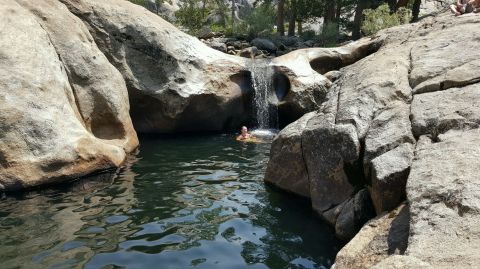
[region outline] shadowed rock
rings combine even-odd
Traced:
[[[370,268],[390,255],[395,254],[403,255],[407,247],[409,228],[409,217],[408,206],[402,205],[389,213],[384,213],[376,218],[369,221],[358,233],[337,255],[333,268],[338,269],[366,269]]]

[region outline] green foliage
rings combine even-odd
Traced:
[[[301,39],[307,40],[311,40],[315,39],[316,35],[315,31],[313,30],[304,30],[300,36],[303,38]]]
[[[128,0],[131,2],[138,5],[142,5],[143,6],[145,1],[143,0]]]
[[[199,29],[205,24],[209,11],[207,7],[201,7],[201,1],[197,0],[190,0],[182,6],[175,14],[178,22],[179,23],[190,30],[192,33]]]
[[[145,6],[145,0],[127,0],[133,3],[138,5]],[[162,3],[165,1],[163,0],[155,0],[155,1],[157,5]]]
[[[235,31],[241,32],[245,30],[244,26],[246,26],[246,31],[244,33],[254,37],[258,34],[271,34],[273,30],[273,26],[275,22],[275,10],[272,5],[267,4],[263,4],[252,11],[239,26]]]
[[[320,36],[320,41],[324,44],[322,45],[329,47],[334,46],[338,43],[337,42],[339,35],[339,27],[337,23],[330,23],[326,25],[325,25]]]
[[[275,11],[272,5],[268,4],[262,4],[256,8],[241,21],[234,20],[229,16],[225,25],[219,25],[217,24],[209,25],[213,32],[218,32],[222,33],[228,36],[241,36],[246,35],[251,37],[264,36],[270,36],[273,32],[273,27],[275,23]]]
[[[366,35],[370,35],[374,34],[383,29],[407,23],[411,20],[411,11],[405,8],[401,8],[395,13],[391,14],[388,4],[384,4],[375,9],[368,9],[364,10],[364,14],[365,18],[362,24],[361,31]]]
[[[285,23],[294,20],[299,27],[298,31],[304,40],[316,40],[325,45],[330,46],[345,38],[354,29],[360,28],[365,35],[371,35],[382,29],[402,24],[409,22],[412,16],[410,9],[415,0],[409,0],[407,8],[399,8],[397,12],[391,13],[386,0],[285,0]],[[273,29],[276,24],[277,13],[276,0],[255,0],[253,9],[242,9],[241,17],[232,18],[232,8],[229,1],[219,0],[184,0],[180,9],[175,14],[177,19],[174,23],[188,29],[190,34],[194,34],[207,25],[214,32],[219,32],[229,36],[246,36],[253,37],[274,35]],[[319,36],[315,36],[313,31],[303,31],[301,26],[318,20],[323,17],[329,20]],[[361,9],[368,8],[363,11],[364,20],[351,21],[360,3],[364,3]],[[147,0],[128,0],[134,3],[145,6]],[[170,0],[156,0],[157,3],[172,1]]]

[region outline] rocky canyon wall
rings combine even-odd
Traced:
[[[480,258],[476,250],[480,244],[478,226],[479,184],[477,179],[478,163],[479,91],[478,57],[480,53],[476,48],[480,36],[478,15],[471,14],[456,18],[448,14],[442,14],[414,24],[391,28],[372,38],[382,40],[382,46],[378,51],[351,65],[340,70],[340,77],[333,84],[324,103],[318,111],[307,114],[283,130],[274,142],[265,180],[283,189],[311,198],[313,209],[335,227],[338,236],[347,240],[356,237],[338,254],[336,268],[369,268],[381,261],[385,262],[379,268],[403,265],[395,268],[415,268],[414,264],[443,268],[448,267],[473,268]],[[392,238],[406,243],[408,237],[408,247],[390,248]],[[396,209],[406,199],[408,213],[397,213],[406,210]],[[380,217],[363,226],[366,221],[376,215]],[[404,254],[400,257],[385,258],[393,254]]]

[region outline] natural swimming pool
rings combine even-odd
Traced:
[[[154,138],[142,138],[140,152],[129,166],[113,176],[106,174],[64,186],[18,194],[2,195],[0,206],[0,252],[1,268],[228,268],[321,268],[330,266],[342,245],[335,237],[332,229],[325,224],[312,212],[309,202],[265,185],[262,178],[268,161],[270,143],[248,144],[235,142],[232,135],[204,135]]]

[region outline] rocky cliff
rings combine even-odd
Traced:
[[[318,111],[307,114],[284,129],[274,141],[265,180],[283,189],[311,198],[313,209],[335,227],[338,236],[347,240],[354,239],[338,254],[335,268],[369,268],[381,262],[377,268],[417,268],[421,266],[437,268],[473,268],[479,261],[478,247],[480,243],[479,218],[480,197],[478,193],[480,186],[477,179],[479,164],[479,90],[478,57],[480,53],[476,48],[480,37],[480,17],[472,14],[456,18],[447,14],[426,18],[419,23],[391,28],[372,38],[383,44],[378,51],[340,70],[340,77],[333,84],[327,94],[326,100]],[[397,208],[406,199],[408,210]],[[376,215],[380,216],[363,227],[365,221]],[[388,256],[399,253],[404,256]]]

